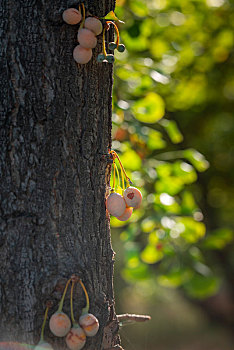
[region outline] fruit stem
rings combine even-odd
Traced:
[[[68,287],[71,281],[71,277],[67,282],[65,287],[64,290],[61,300],[59,304],[58,312],[61,312],[62,310],[65,297]]]
[[[106,58],[107,55],[105,42],[105,38],[106,26],[103,31],[103,53]]]
[[[48,314],[49,306],[47,306],[46,309],[44,316],[44,318],[41,330],[40,341],[43,341],[44,339],[44,331],[45,327]]]
[[[113,188],[115,191],[115,179],[116,165],[114,161],[113,164],[113,169],[114,167],[113,172]]]
[[[116,173],[117,175],[117,180],[118,178],[117,182],[118,186],[116,186],[121,188],[120,178],[119,171],[119,170],[114,160],[113,162],[113,168],[114,166],[113,175],[113,184],[112,188],[114,191],[115,193],[116,185]],[[121,174],[122,176],[122,171]]]
[[[117,37],[116,40],[115,44],[116,42],[117,48],[119,45],[119,31],[117,26],[114,22],[110,21],[105,22],[108,24],[112,24],[114,26]]]
[[[119,171],[117,166],[115,163],[116,169],[118,180],[118,186],[121,187],[120,184],[120,180]]]
[[[52,305],[51,301],[47,301],[46,305],[46,309],[43,322],[41,328],[41,332],[40,341],[44,341],[44,332],[47,318],[49,309]]]
[[[117,153],[113,150],[112,150],[109,152],[112,156],[113,157],[118,159],[121,169],[123,172],[125,176],[127,182],[131,185],[132,183],[130,179],[127,175],[125,170],[119,157]]]
[[[88,314],[90,304],[89,303],[89,297],[86,289],[82,281],[83,280],[79,280],[79,284],[80,283],[83,290],[85,294],[86,300],[86,307],[82,309],[82,315],[86,314],[87,312]]]
[[[85,7],[83,3],[81,3],[82,9],[83,10],[82,13],[83,11],[82,21],[80,25],[80,28],[83,28],[84,27],[85,17]]]
[[[115,162],[115,158],[116,158],[114,154],[113,156],[113,182],[112,186],[113,184],[112,189],[113,191],[111,192],[115,192],[115,178],[116,180],[115,172],[117,173],[118,181],[118,185],[121,189],[121,186],[119,172],[118,168]],[[122,175],[122,169],[121,171],[121,177]],[[123,177],[122,178],[123,180]],[[123,181],[122,182],[123,184]]]
[[[72,282],[70,294],[70,302],[71,316],[72,324],[74,325],[76,323],[74,318],[73,305],[73,295],[74,285],[75,283],[73,279]]]
[[[124,175],[124,174],[121,167],[121,173],[122,185],[122,189],[124,192],[125,188]]]

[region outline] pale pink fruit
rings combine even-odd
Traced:
[[[66,337],[66,343],[69,349],[72,350],[79,350],[83,348],[86,342],[86,335],[84,331],[81,327],[77,325],[72,327]]]
[[[94,17],[90,17],[86,18],[84,26],[88,29],[92,31],[95,35],[97,35],[101,34],[101,33],[103,29],[103,28],[102,24],[100,20]]]
[[[90,30],[85,28],[82,28],[78,30],[78,32],[77,39],[81,46],[82,46],[85,48],[95,48],[97,44],[97,39],[94,33]]]
[[[92,56],[92,51],[91,49],[87,49],[81,46],[82,45],[78,45],[74,48],[73,53],[73,57],[76,62],[80,64],[85,64],[89,62]]]
[[[142,195],[140,191],[137,188],[133,187],[129,187],[125,189],[123,196],[126,203],[128,207],[139,208],[142,200]]]
[[[119,194],[114,192],[109,195],[106,201],[106,207],[109,213],[114,216],[118,217],[122,215],[123,215],[124,212],[126,208],[126,204],[123,197]]]
[[[118,220],[123,221],[127,221],[131,216],[133,212],[133,209],[129,207],[127,208],[126,208],[124,212],[121,216],[117,217]]]
[[[56,312],[56,313],[52,315],[49,322],[49,326],[51,331],[55,336],[60,337],[64,337],[69,331],[71,327],[71,322],[69,318],[65,313],[61,312]]]
[[[64,21],[68,24],[74,25],[79,23],[81,21],[82,17],[81,12],[74,8],[70,8],[64,11],[62,16]]]
[[[83,329],[87,336],[91,336],[89,337],[95,336],[98,331],[99,327],[99,322],[97,318],[92,314],[88,313],[83,315],[79,318],[79,323],[80,325]]]

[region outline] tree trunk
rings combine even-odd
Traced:
[[[100,330],[94,338],[87,338],[85,349],[107,349],[119,344],[118,329],[114,307],[113,287],[112,283],[114,254],[111,246],[109,220],[105,207],[105,195],[108,185],[110,170],[107,154],[111,144],[111,118],[112,64],[97,64],[96,57],[102,50],[102,37],[98,36],[98,45],[93,51],[93,59],[86,65],[77,65],[71,56],[75,46],[78,26],[68,25],[62,21],[62,13],[66,8],[79,5],[75,1],[55,0],[0,0],[0,36],[1,78],[0,93],[1,97],[0,162],[1,209],[0,234],[0,341],[22,341],[32,344],[39,340],[40,330],[47,300],[53,300],[53,306],[48,315],[56,311],[66,280],[74,273],[81,277],[87,288],[90,299],[90,310],[100,321]],[[89,0],[84,4],[93,15],[102,16],[114,9],[114,0]],[[81,289],[77,288],[74,303],[76,319],[85,303]],[[64,340],[53,337],[47,326],[44,337],[59,350],[65,348]],[[69,301],[67,296],[64,309],[69,315]]]

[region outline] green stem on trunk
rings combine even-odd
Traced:
[[[80,25],[80,29],[84,27],[85,17],[85,7],[83,3],[81,3],[82,8],[83,12],[82,10],[83,14],[82,15],[82,20]]]
[[[79,280],[79,284],[80,283],[83,290],[85,294],[86,300],[86,307],[82,309],[82,315],[87,314],[89,311],[89,305],[90,307],[89,301],[89,297],[86,289],[82,281],[83,280]]]
[[[73,303],[73,294],[74,286],[75,282],[73,280],[72,282],[70,296],[70,302],[71,316],[72,324],[74,325],[76,323],[74,318]]]
[[[103,31],[103,53],[106,58],[107,55],[106,48],[105,39],[106,26]]]
[[[65,297],[68,287],[71,281],[71,277],[67,282],[65,287],[64,290],[63,295],[59,304],[59,308],[58,308],[57,312],[61,312],[62,310]]]
[[[45,327],[48,314],[49,307],[47,305],[46,309],[43,322],[41,330],[40,341],[44,341],[44,331]]]

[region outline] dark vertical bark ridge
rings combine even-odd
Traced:
[[[96,337],[87,339],[86,349],[103,349],[119,343],[116,320],[114,335],[103,344],[103,331],[107,329],[115,317],[113,306],[114,301],[112,280],[113,272],[113,251],[111,247],[109,221],[106,217],[105,204],[106,182],[108,178],[108,162],[105,156],[111,144],[111,112],[112,66],[108,64],[98,64],[94,58],[85,66],[76,65],[72,57],[72,51],[76,44],[77,26],[68,26],[61,20],[61,14],[67,7],[77,5],[75,1],[23,1],[1,0],[0,12],[1,103],[0,136],[1,147],[0,158],[0,184],[1,188],[0,209],[0,341],[13,340],[30,342],[38,341],[46,300],[51,299],[55,302],[50,314],[56,310],[66,279],[73,273],[77,273],[84,281],[90,296],[91,310],[100,320],[100,330]],[[103,16],[115,7],[112,0],[86,2],[87,7],[94,15]],[[76,318],[85,302],[82,291],[77,287],[75,302]],[[64,348],[64,340],[55,340],[47,328],[45,336],[59,348]],[[101,37],[98,37],[98,47],[93,52],[94,57],[101,51]],[[65,310],[69,313],[69,303],[66,299]]]

